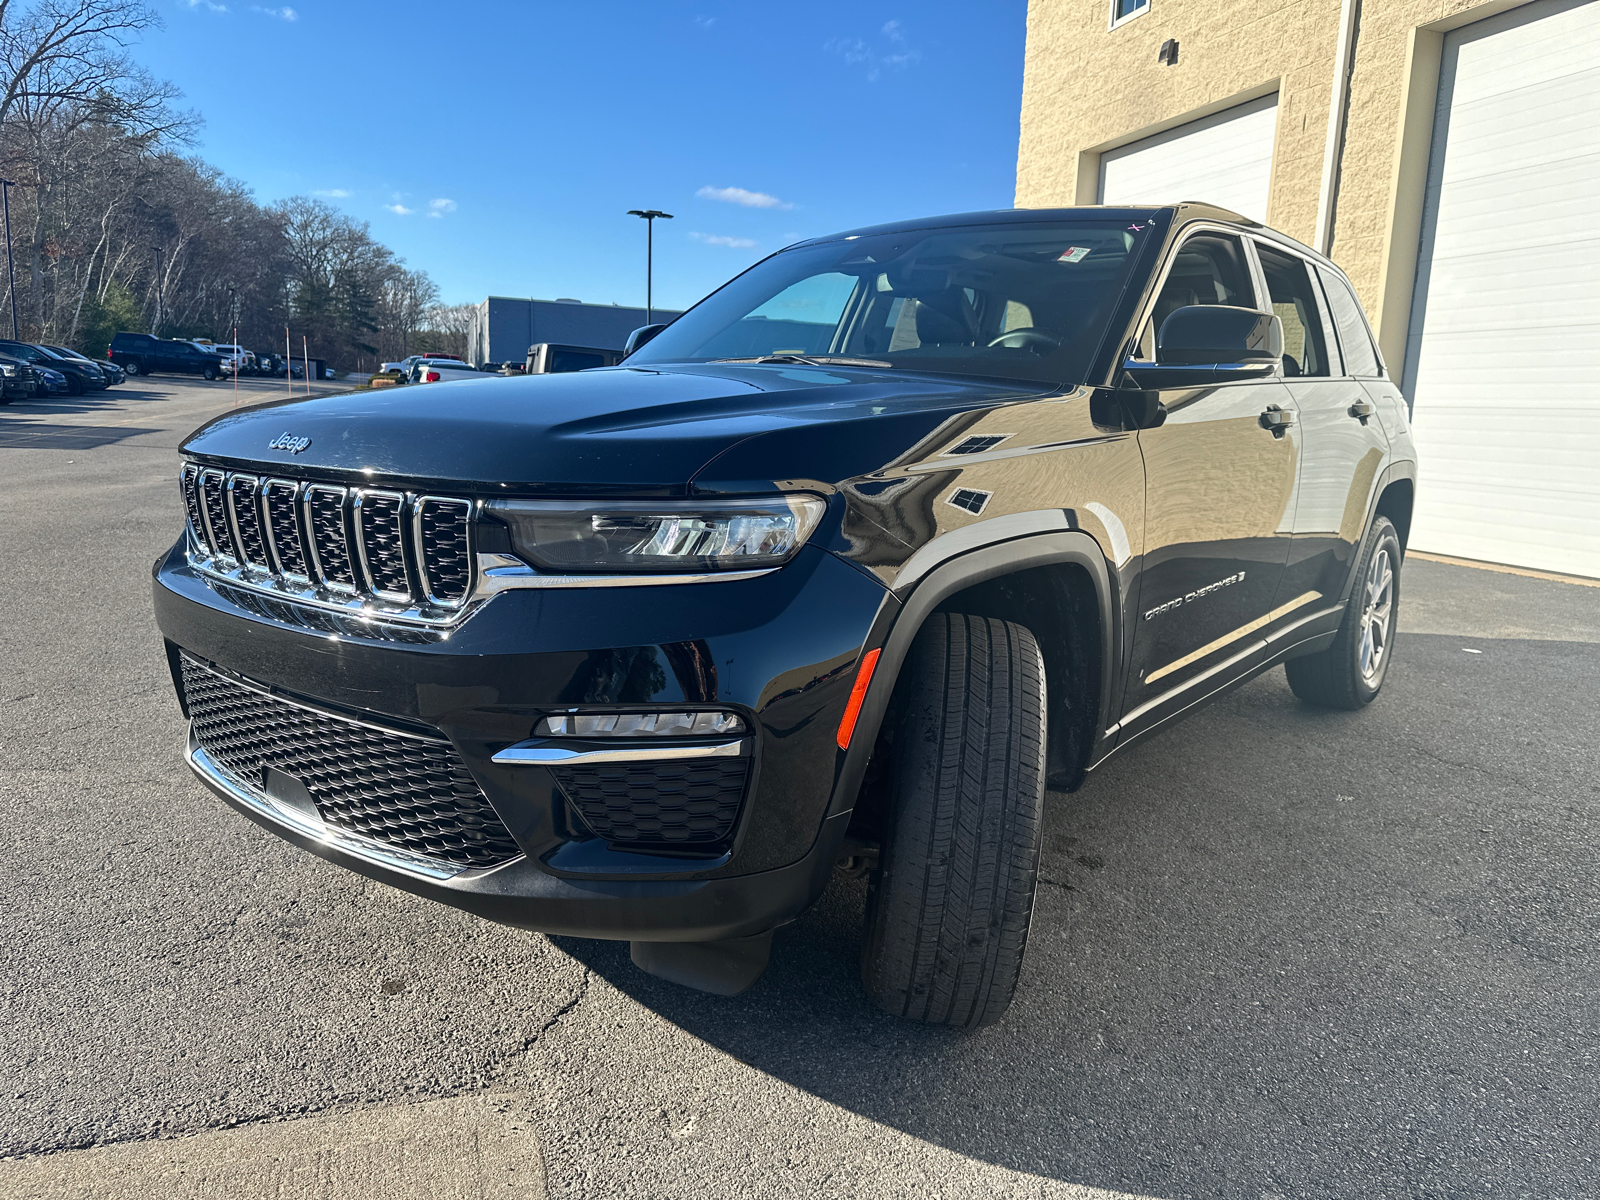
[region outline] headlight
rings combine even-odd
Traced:
[[[544,571],[564,573],[623,571],[698,572],[759,569],[780,565],[794,556],[821,519],[826,504],[820,497],[799,494],[751,500],[676,501],[492,501],[488,512],[508,525],[513,552]]]

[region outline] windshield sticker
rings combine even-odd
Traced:
[[[1127,227],[1128,231],[1137,233],[1142,232],[1145,227],[1143,224],[1131,224]]]
[[[1091,253],[1091,248],[1071,246],[1056,259],[1057,262],[1074,264],[1080,262]]]

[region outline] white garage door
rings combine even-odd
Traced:
[[[1421,254],[1407,350],[1406,388],[1414,406],[1420,480],[1412,544],[1420,549],[1483,560],[1600,577],[1600,231],[1592,219],[1600,175],[1600,1],[1546,0],[1458,30],[1446,38],[1430,165]]]
[[[1274,94],[1102,154],[1100,165],[1100,202],[1107,204],[1164,204],[1186,200],[1212,203],[1258,220],[1265,220],[1270,182],[1278,97]]]

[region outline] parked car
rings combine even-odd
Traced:
[[[519,373],[534,374],[562,373],[615,365],[623,359],[623,351],[617,350],[557,344],[535,344],[530,346]]]
[[[257,351],[253,353],[256,359],[258,373],[265,376],[281,378],[287,374],[287,370],[284,357],[273,352]]]
[[[65,377],[69,392],[74,395],[103,390],[108,386],[107,380],[95,364],[55,353],[40,345],[0,339],[0,354],[30,362],[37,367],[45,367]]]
[[[197,374],[208,380],[216,380],[225,370],[225,359],[188,341],[162,339],[146,334],[117,332],[108,349],[108,358],[117,364],[131,376],[156,373]]]
[[[396,362],[386,362],[381,364],[380,370],[400,369],[409,376],[413,368],[418,362],[434,359],[440,359],[458,362],[463,362],[459,355],[430,352],[422,354],[414,354]]]
[[[40,389],[40,380],[33,367],[27,361],[7,356],[0,356],[0,405],[9,404],[18,399],[31,399]]]
[[[257,369],[255,356],[238,344],[198,343],[194,343],[205,352],[217,354],[223,361],[225,370],[231,373],[237,373],[241,375],[254,375]]]
[[[43,348],[62,358],[72,359],[77,362],[86,363],[93,367],[105,380],[107,386],[113,386],[126,380],[124,372],[113,363],[97,361],[67,347],[48,345],[44,345]]]
[[[408,378],[411,383],[425,383],[448,382],[481,377],[481,373],[470,365],[458,359],[426,358],[414,364],[410,370]]]
[[[1262,671],[1284,663],[1292,692],[1311,707],[1358,711],[1378,696],[1394,659],[1394,628],[1417,468],[1405,403],[1382,363],[1349,281],[1325,256],[1232,212],[1186,204],[979,213],[868,228],[802,242],[763,260],[673,322],[636,332],[623,366],[468,389],[325,397],[226,414],[183,442],[180,467],[187,526],[157,567],[154,606],[189,729],[188,763],[222,799],[279,836],[370,877],[520,928],[631,941],[634,963],[665,978],[726,995],[765,969],[773,934],[820,896],[836,866],[868,878],[862,980],[877,1005],[910,1019],[973,1028],[999,1020],[1017,988],[1039,871],[1045,786],[1071,792],[1105,762]],[[1307,740],[1311,726],[1289,715],[1234,734]]]
[[[31,364],[39,382],[38,392],[49,395],[81,394],[74,389],[72,382],[64,372],[35,363]]]

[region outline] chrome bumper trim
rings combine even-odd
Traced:
[[[610,749],[574,749],[541,739],[517,744],[506,748],[494,755],[490,761],[498,765],[539,766],[589,765],[640,762],[652,762],[729,757],[739,757],[743,752],[743,740],[707,745],[687,745],[633,746]]]
[[[250,787],[211,758],[197,742],[191,731],[185,759],[195,773],[250,810],[302,836],[312,838],[334,848],[386,868],[434,882],[449,880],[467,872],[468,868],[404,850],[313,820],[304,813],[276,803],[268,796]]]
[[[572,574],[548,574],[537,571],[513,556],[496,553],[478,552],[477,586],[471,599],[478,600],[505,590],[530,589],[615,587],[633,587],[692,584],[753,579],[770,573],[780,568],[770,567],[750,570],[672,574],[639,573],[586,575]]]

